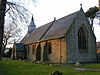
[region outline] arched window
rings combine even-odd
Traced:
[[[78,49],[82,51],[83,51],[87,49],[87,37],[86,32],[82,26],[78,31]]]

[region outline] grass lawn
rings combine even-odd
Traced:
[[[100,72],[98,71],[89,70],[83,71],[78,71],[73,68],[70,68],[66,66],[61,67],[63,66],[52,66],[40,64],[35,64],[27,62],[21,61],[7,60],[2,60],[4,61],[0,61],[0,75],[48,75],[52,72],[56,70],[58,70],[64,73],[62,74],[65,75],[100,75]],[[87,67],[91,68],[100,69],[100,64],[89,64],[85,65],[78,66],[80,67],[86,67],[87,69]]]

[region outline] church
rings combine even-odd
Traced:
[[[88,20],[82,8],[81,6],[80,10],[66,16],[56,20],[55,17],[53,21],[46,24],[40,27],[36,28],[33,17],[32,18],[30,25],[28,27],[28,31],[26,35],[20,42],[21,45],[22,43],[26,50],[26,58],[31,61],[45,62],[54,63],[68,63],[85,62],[95,62],[96,60],[96,38],[92,29],[91,25],[90,25]]]

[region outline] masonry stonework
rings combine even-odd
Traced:
[[[90,26],[88,24],[90,23],[86,20],[85,13],[84,15],[82,11],[79,11],[82,13],[79,13],[77,17],[74,21],[74,22],[70,28],[71,28],[68,33],[66,39],[67,37],[67,41],[68,49],[67,47],[68,51],[67,49],[68,53],[67,56],[68,54],[68,60],[69,62],[68,63],[83,62],[89,62],[96,61],[96,44],[95,43],[96,39]],[[85,32],[87,32],[87,40],[88,38],[87,44],[88,48],[87,48],[86,52],[79,52],[78,45],[78,31],[80,27],[82,27],[83,25],[86,29]]]

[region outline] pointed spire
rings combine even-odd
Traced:
[[[35,25],[33,16],[32,16],[30,24],[31,25],[35,27],[37,26]]]
[[[35,28],[36,30],[36,25],[35,25],[33,16],[32,16],[30,24],[28,27],[28,33],[31,33]]]

